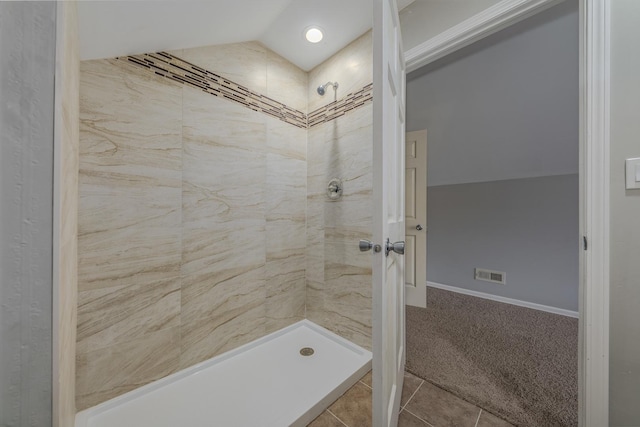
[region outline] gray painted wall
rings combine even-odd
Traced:
[[[407,129],[411,131],[428,129],[429,158],[428,162],[429,186],[578,173],[578,15],[577,0],[568,0],[563,3],[478,42],[411,74],[407,84]]]
[[[610,421],[611,427],[640,425],[640,190],[625,190],[624,179],[624,162],[625,158],[640,157],[640,77],[638,73],[640,66],[640,51],[637,44],[640,39],[640,3],[636,0],[616,0],[611,2],[611,149],[610,156],[611,162],[610,219],[611,223],[610,260],[611,275],[610,306]]]
[[[579,138],[578,115],[578,1],[569,0],[482,40],[411,74],[407,87],[407,117],[409,130],[428,129],[428,213],[427,280],[434,282],[575,311],[578,307],[579,284],[578,271],[578,148]],[[507,286],[474,281],[473,267],[494,269],[507,272]]]
[[[0,243],[0,426],[51,426],[51,343],[52,275],[52,200],[53,128],[56,2],[0,2]]]
[[[428,193],[427,280],[434,282],[574,311],[578,311],[578,174],[569,175],[430,187]],[[506,271],[506,285],[473,280],[475,267]]]

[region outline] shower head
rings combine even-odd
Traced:
[[[322,96],[324,96],[326,91],[326,87],[329,86],[333,86],[334,91],[336,91],[339,85],[337,82],[330,82],[330,81],[322,85],[320,85],[317,89],[318,94]]]

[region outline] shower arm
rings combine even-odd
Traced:
[[[329,85],[333,86],[333,89],[336,90],[339,86],[338,82],[333,82],[329,81],[322,86],[327,87]]]

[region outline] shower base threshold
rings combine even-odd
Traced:
[[[218,356],[78,413],[76,417],[76,427],[172,427],[181,426],[268,427],[305,426],[354,384],[371,369],[371,353],[343,338],[307,320],[303,320],[297,323]]]

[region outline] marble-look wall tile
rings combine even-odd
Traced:
[[[305,277],[306,215],[306,184],[307,166],[306,157],[307,131],[267,117],[267,172],[265,196],[267,209],[266,216],[266,284],[267,288],[266,301],[267,332],[272,332],[304,318],[306,289]]]
[[[373,131],[372,125],[373,115],[372,104],[368,104],[324,125],[326,142],[326,157],[325,172],[327,177],[339,177],[343,182],[343,196],[338,202],[332,202],[325,198],[325,226],[346,227],[353,225],[370,224],[372,217],[372,165]]]
[[[359,251],[357,243],[360,238],[371,239],[371,223],[360,226],[355,226],[349,229],[343,226],[325,228],[325,307],[324,305],[326,327],[357,344],[371,350],[372,294],[372,276],[371,253],[363,253]]]
[[[306,306],[307,318],[366,348],[371,348],[371,274],[370,257],[359,252],[357,245],[358,239],[371,237],[372,177],[372,108],[370,103],[330,122],[309,128],[308,135],[307,227],[306,274],[307,291]],[[310,110],[319,106],[315,87],[329,80],[338,80],[342,89],[365,85],[371,82],[370,66],[371,60],[371,41],[369,32],[310,73],[309,98]],[[343,179],[344,194],[340,201],[328,201],[326,194],[326,186],[331,178]],[[349,92],[338,93],[339,97]]]
[[[190,280],[183,292],[180,364],[181,369],[185,368],[237,347],[265,335],[265,277],[264,264],[260,265],[242,266],[232,271],[228,271],[232,276],[220,282],[215,271],[208,275],[201,274]]]
[[[266,241],[265,224],[266,136],[265,117],[238,105],[186,88],[183,103],[183,213],[182,306],[181,313],[182,347],[181,366],[186,367],[253,340],[264,334],[266,288],[265,283]]]
[[[78,340],[78,408],[84,408],[165,375],[234,348],[303,318],[306,291],[304,262],[306,211],[306,131],[247,109],[239,105],[160,78],[122,62],[105,60],[83,62],[80,233],[81,250]],[[270,71],[269,90],[306,108],[306,74],[255,42],[180,51],[185,59],[214,70],[255,90],[267,90],[267,75]],[[137,370],[133,375],[125,364],[125,350],[132,353],[131,364]],[[163,354],[153,358],[143,347],[154,348]],[[153,359],[143,370],[140,357]],[[294,83],[291,87],[281,73],[289,73]]]
[[[77,409],[82,410],[166,376],[177,370],[180,353],[180,331],[178,327],[161,330],[133,341],[120,343],[106,348],[78,354],[76,358],[77,379],[76,386],[78,395]]]
[[[307,92],[308,82],[308,74],[282,57],[267,48],[267,96],[299,111],[307,114],[308,98]]]
[[[79,170],[78,257],[77,396],[77,409],[82,409],[175,371],[178,367],[179,351],[161,362],[148,363],[148,355],[142,347],[161,348],[168,354],[179,339],[180,281],[182,156],[181,129],[181,87],[168,81],[141,73],[110,60],[100,60],[81,63],[80,98],[80,159]],[[129,368],[144,365],[144,376]]]
[[[170,53],[186,61],[213,72],[249,89],[265,95],[270,98],[306,114],[307,110],[307,96],[308,74],[284,58],[257,42],[245,42],[170,51]]]
[[[308,130],[307,195],[307,216],[305,261],[306,271],[306,314],[307,318],[321,325],[327,323],[322,320],[325,299],[324,286],[324,217],[325,187],[327,183],[325,169],[325,128],[322,124]]]
[[[57,406],[53,412],[58,416],[56,424],[60,427],[73,427],[76,412],[75,399],[75,356],[76,352],[78,257],[77,243],[78,223],[78,181],[79,157],[79,55],[76,2],[58,2],[56,54],[59,58],[56,72],[60,78],[56,78],[55,107],[56,111],[55,138],[59,156],[58,180],[60,190],[58,212],[58,223],[54,225],[58,230],[58,259],[57,274],[58,300],[53,302],[58,306],[57,328],[58,332],[57,354],[54,354],[58,367],[53,383],[54,394],[58,395]]]
[[[78,316],[83,321],[79,323],[77,335],[78,339],[77,352],[82,354],[107,347],[122,342],[132,341],[162,329],[179,326],[180,304],[180,283],[175,276],[171,276],[167,279],[136,285],[124,285],[79,292],[78,309]]]
[[[337,203],[325,199],[324,217],[325,221],[324,237],[325,241],[325,309],[329,314],[327,318],[327,327],[337,333],[366,348],[371,349],[372,301],[372,277],[371,254],[360,252],[357,246],[358,239],[372,239],[372,198],[373,194],[372,155],[373,136],[372,131],[373,117],[372,104],[369,104],[326,124],[325,136],[329,144],[327,167],[327,176],[336,176],[342,179],[344,188],[343,196]]]
[[[281,258],[271,257],[266,266],[266,276],[267,292],[265,304],[266,316],[266,333],[270,333],[290,325],[305,318],[305,304],[306,292],[305,275],[304,254],[296,251],[282,255]]]
[[[200,47],[169,52],[184,60],[215,73],[250,89],[263,94],[267,93],[267,49],[259,43],[251,42],[237,43]]]
[[[358,251],[357,243],[359,239],[370,239],[372,234],[372,105],[368,104],[333,121],[309,129],[308,165],[307,266],[307,289],[306,312],[309,319],[366,348],[371,349],[371,254]],[[325,193],[327,183],[332,177],[343,180],[343,197],[337,201],[329,201]],[[316,251],[316,247],[322,247],[321,255]]]
[[[327,60],[309,72],[308,83],[308,111],[312,112],[318,108],[361,89],[373,81],[373,47],[372,32],[368,31]],[[317,87],[328,81],[339,82],[336,99],[332,88],[328,88],[324,96],[318,96]]]
[[[81,66],[81,119],[79,239],[79,269],[80,291],[108,287],[146,283],[165,278],[168,272],[179,273],[181,220],[180,215],[181,193],[181,87],[166,80],[141,73],[131,67],[110,60],[84,61]]]

